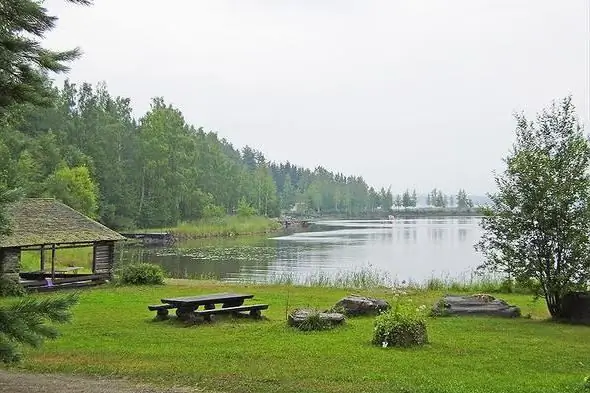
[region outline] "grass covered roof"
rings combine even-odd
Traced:
[[[6,215],[11,224],[11,234],[0,238],[0,248],[76,243],[83,243],[103,241],[113,241],[125,239],[122,235],[91,219],[57,200],[49,198],[25,198],[7,206]]]

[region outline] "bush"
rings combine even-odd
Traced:
[[[139,285],[163,285],[164,283],[165,274],[162,268],[158,265],[147,263],[132,263],[121,268],[119,272],[119,281],[124,284]]]
[[[422,306],[418,308],[414,308],[411,303],[405,304],[398,302],[392,310],[383,313],[376,317],[374,325],[373,344],[385,347],[393,346],[402,347],[420,346],[428,343],[428,338],[424,315],[427,306]]]
[[[239,202],[238,205],[236,212],[238,217],[248,217],[256,215],[257,212],[255,208],[254,208],[248,203],[246,201],[243,197]]]
[[[26,291],[18,281],[5,276],[0,276],[0,297],[4,297],[11,296],[20,297],[25,295]]]
[[[203,212],[203,217],[206,218],[220,218],[225,216],[226,215],[226,211],[223,207],[212,204],[209,204],[204,207]]]

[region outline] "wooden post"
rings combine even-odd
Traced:
[[[96,259],[97,243],[94,243],[93,246],[92,264],[92,273],[96,273]]]
[[[43,272],[45,268],[45,258],[44,249],[44,245],[41,245],[40,254],[40,268],[41,272]]]
[[[56,248],[54,243],[52,246],[51,267],[52,266],[51,272],[52,276],[52,282],[55,278],[55,258]]]

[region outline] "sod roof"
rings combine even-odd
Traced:
[[[7,206],[6,215],[11,223],[11,234],[4,237],[0,236],[0,248],[32,246],[59,244],[85,243],[124,240],[123,236],[116,232],[82,214],[55,199],[43,198],[25,198]]]

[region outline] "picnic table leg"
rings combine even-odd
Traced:
[[[194,320],[196,316],[195,317],[194,311],[198,308],[194,306],[185,306],[183,307],[178,307],[176,311],[176,314],[179,319],[183,321],[192,321]]]
[[[156,319],[159,320],[165,320],[169,318],[169,313],[168,309],[158,309],[157,312]]]
[[[250,313],[250,316],[257,319],[261,318],[261,310],[250,310],[249,315]]]

